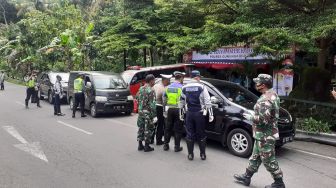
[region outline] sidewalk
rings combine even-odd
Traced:
[[[331,134],[321,133],[311,133],[300,130],[296,130],[296,134],[294,138],[294,139],[299,141],[314,142],[318,143],[323,144],[334,146],[336,147],[336,135],[335,133]]]

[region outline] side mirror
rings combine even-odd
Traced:
[[[218,104],[221,102],[218,100],[219,99],[214,96],[213,95],[210,99],[211,103],[214,104]]]
[[[91,82],[87,82],[86,85],[87,88],[90,89],[92,88],[92,86]]]

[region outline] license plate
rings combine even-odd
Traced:
[[[122,106],[114,106],[113,109],[120,110],[120,109],[124,109],[126,107]]]
[[[283,143],[292,142],[293,141],[293,137],[284,137],[283,139]]]

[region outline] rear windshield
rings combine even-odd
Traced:
[[[120,76],[116,75],[104,75],[100,76],[93,76],[94,82],[96,89],[124,89],[127,87],[125,82],[124,81]]]

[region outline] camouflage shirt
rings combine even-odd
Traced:
[[[253,125],[253,134],[255,139],[258,140],[263,140],[265,141],[270,139],[274,140],[279,138],[278,126],[277,123],[279,118],[279,114],[280,100],[277,94],[271,89],[270,89],[260,97],[254,107],[254,116],[252,117]]]
[[[147,84],[143,85],[145,86],[140,87],[140,88],[137,94],[138,107],[139,115],[148,115],[150,119],[154,119],[152,118],[156,117],[156,100],[155,93],[154,89]]]

